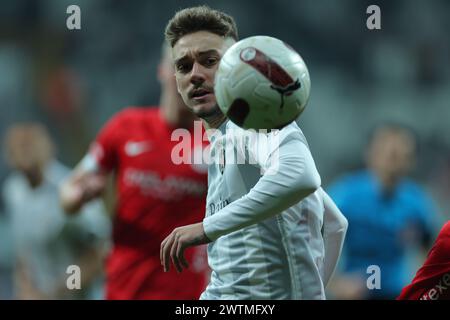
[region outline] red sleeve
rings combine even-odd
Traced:
[[[89,151],[89,155],[93,157],[102,171],[110,172],[117,166],[118,156],[118,149],[120,145],[121,132],[123,131],[123,124],[126,113],[126,111],[121,111],[112,117],[104,126],[100,131],[94,141],[91,145]]]
[[[443,227],[430,251],[424,264],[418,271],[411,284],[404,288],[397,300],[437,300],[450,299],[450,222],[447,222]]]

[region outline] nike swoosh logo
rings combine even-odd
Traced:
[[[125,148],[125,152],[128,156],[132,157],[137,156],[141,154],[150,150],[151,150],[151,146],[150,142],[147,141],[137,142],[130,141],[126,143]]]

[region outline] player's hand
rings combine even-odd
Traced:
[[[81,182],[82,183],[83,193],[83,202],[87,202],[100,196],[104,190],[106,186],[106,178],[104,175],[100,174],[92,174],[84,177]]]
[[[60,199],[62,206],[67,213],[74,213],[78,211],[83,204],[101,195],[106,185],[106,177],[101,174],[76,174],[63,183],[60,189]]]
[[[188,268],[189,266],[184,256],[184,252],[186,248],[211,242],[207,237],[204,231],[203,224],[202,222],[185,226],[174,229],[171,234],[162,241],[160,249],[160,256],[161,264],[164,268],[164,272],[169,271],[170,261],[171,259],[178,273],[182,272],[183,268]]]

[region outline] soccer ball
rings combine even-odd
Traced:
[[[254,36],[242,40],[236,43],[228,49],[222,58],[215,76],[214,90],[218,105],[224,114],[237,125],[245,129],[268,129],[281,128],[295,120],[303,111],[309,98],[310,88],[310,77],[306,66],[300,55],[288,45],[279,39],[267,36]]]

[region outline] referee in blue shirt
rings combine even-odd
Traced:
[[[396,124],[388,124],[376,128],[371,137],[367,154],[368,169],[346,175],[329,188],[329,193],[348,220],[349,225],[345,242],[341,268],[331,289],[336,298],[353,299],[394,299],[409,280],[409,271],[407,261],[407,249],[419,244],[427,248],[430,243],[430,238],[433,232],[432,223],[435,215],[431,201],[419,185],[405,177],[413,167],[417,150],[417,140],[412,131]],[[368,266],[378,266],[380,273],[379,288],[367,286],[367,280],[373,272],[368,273]]]

